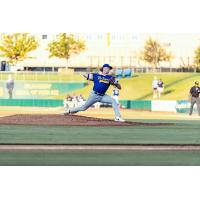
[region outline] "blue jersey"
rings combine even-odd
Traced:
[[[109,80],[113,77],[110,75],[103,75],[96,73],[94,73],[93,76],[94,85],[93,90],[94,91],[98,93],[103,95],[104,94],[105,94],[108,89],[110,85],[110,81]]]

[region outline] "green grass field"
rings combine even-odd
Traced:
[[[63,127],[54,126],[50,127],[46,126],[18,126],[0,125],[0,145],[7,144],[45,144],[53,144],[57,145],[61,144],[68,145],[72,144],[81,145],[87,144],[92,145],[113,145],[117,144],[130,145],[200,145],[200,126],[199,119],[190,120],[184,115],[178,115],[178,120],[174,113],[163,113],[161,117],[160,114],[148,112],[136,112],[129,110],[122,115],[127,119],[134,119],[134,121],[149,122],[171,122],[175,125],[165,126],[151,126],[121,127]],[[175,150],[159,151],[149,151],[145,150],[141,151],[129,151],[125,152],[107,151],[102,152],[96,151],[66,151],[61,152],[53,151],[48,152],[44,151],[10,151],[0,149],[0,165],[200,165],[200,150],[179,151]],[[147,99],[151,100],[152,96],[151,85],[152,80],[155,75],[160,78],[165,82],[165,93],[161,99],[172,99],[176,100],[181,99],[187,99],[189,89],[195,81],[200,79],[200,74],[194,73],[165,73],[161,74],[137,74],[133,77],[128,79],[122,79],[121,82],[123,89],[120,94],[120,99],[138,100],[143,99]],[[93,110],[88,111],[91,117],[100,116],[111,118],[111,114],[102,109],[97,112]],[[72,93],[81,94],[87,97],[92,87],[92,83],[80,90],[77,90]],[[13,110],[1,110],[2,116],[20,112]],[[44,112],[41,108],[32,108],[34,112],[27,108],[27,113]],[[76,75],[73,81],[78,81],[83,80],[80,75]],[[62,81],[72,81],[72,77],[67,75]],[[46,74],[40,76],[40,80],[49,80]],[[50,80],[59,81],[58,77],[52,76]],[[52,107],[47,113],[53,113]],[[20,111],[21,113],[23,110],[20,106]],[[57,98],[62,98],[65,96],[60,96]]]
[[[120,80],[123,89],[121,90],[120,95],[120,99],[137,100],[152,100],[152,93],[151,84],[154,76],[156,76],[164,81],[165,85],[165,90],[163,95],[161,99],[166,100],[171,100],[188,99],[188,92],[190,88],[196,80],[200,80],[200,73],[157,73],[147,74],[137,73],[134,77],[130,78],[124,78]],[[19,81],[48,81],[65,82],[72,81],[76,82],[82,81],[86,81],[82,76],[78,74],[68,75],[60,73],[25,73],[21,72],[19,73],[12,73],[14,80]],[[82,94],[87,98],[92,88],[93,83],[89,81],[89,85],[82,89],[76,90],[71,93],[73,94]],[[0,80],[3,81],[8,79],[9,73],[0,73]],[[66,94],[62,95],[54,98],[61,99],[65,98]],[[110,95],[112,92],[112,86],[108,92]]]
[[[164,93],[161,98],[161,100],[179,100],[186,99],[188,98],[189,90],[194,84],[195,81],[198,80],[200,81],[200,74],[196,73],[159,73],[155,74],[136,74],[134,77],[130,78],[124,78],[120,80],[121,86],[122,84],[122,89],[120,92],[120,99],[123,100],[127,99],[128,100],[152,100],[152,90],[151,86],[152,82],[154,76],[156,76],[164,81],[165,85],[165,88]],[[83,94],[83,96],[88,97],[91,90],[92,90],[93,84],[92,82],[89,82],[89,85],[84,88],[77,90],[73,91],[72,94]],[[112,87],[108,90],[108,94],[112,95]],[[56,98],[60,98],[62,99],[67,95],[65,94],[61,96],[57,96]]]
[[[200,125],[199,121],[193,121],[163,120],[143,120],[135,120],[133,121],[150,122],[161,122],[165,123],[171,122],[175,124],[171,126],[154,126],[118,127],[95,127],[67,126],[51,126],[50,128],[47,126],[28,126],[0,125],[0,144],[200,144]]]
[[[134,144],[140,145],[144,144],[163,145],[169,144],[170,145],[200,145],[200,125],[199,121],[163,120],[145,120],[137,119],[133,121],[160,122],[164,123],[169,122],[174,123],[174,125],[167,126],[149,127],[144,126],[130,127],[62,127],[54,126],[50,128],[47,126],[16,126],[0,125],[0,144],[63,144],[75,144],[79,145],[84,144],[108,144],[112,145],[117,144]],[[27,151],[12,151],[0,150],[0,165],[200,165],[200,151],[175,151],[168,150],[164,151],[148,151],[144,150],[140,151],[99,151],[63,151],[59,152],[55,151]]]
[[[76,166],[178,166],[200,166],[200,151],[161,151],[151,152],[153,151],[131,152],[130,151],[124,152],[79,152],[33,152],[13,152],[5,151],[0,153],[0,165],[7,166],[41,166]]]

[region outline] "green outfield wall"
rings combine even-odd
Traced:
[[[124,109],[125,108],[139,110],[147,110],[151,111],[151,101],[145,100],[121,100],[120,103]]]
[[[63,106],[63,100],[44,99],[0,99],[0,106],[26,106],[35,107],[33,106],[42,107],[58,107]]]
[[[17,81],[14,83],[13,98],[16,99],[46,99],[51,98],[68,93],[81,88],[85,87],[87,83],[85,82],[49,82],[27,81],[29,82],[21,81]],[[6,81],[0,81],[0,97],[1,99],[8,98],[8,92],[6,86]]]

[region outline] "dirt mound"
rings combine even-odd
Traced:
[[[3,117],[0,118],[0,124],[8,125],[44,125],[71,126],[142,126],[140,125],[150,126],[172,125],[173,124],[159,123],[150,123],[130,122],[116,122],[112,120],[95,118],[88,117],[75,115],[67,115],[67,116],[55,114],[46,115],[42,115],[28,114],[30,115],[24,114],[20,114],[18,115],[14,115]]]

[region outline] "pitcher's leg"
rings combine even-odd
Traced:
[[[115,117],[121,117],[120,111],[117,103],[113,98],[106,94],[102,97],[101,101],[102,103],[106,103],[111,104],[113,108],[115,113]]]
[[[81,111],[85,111],[86,110],[90,107],[95,103],[99,100],[98,99],[96,95],[95,94],[91,94],[85,103],[85,104],[79,107],[75,108],[69,110],[69,113],[76,113]]]

